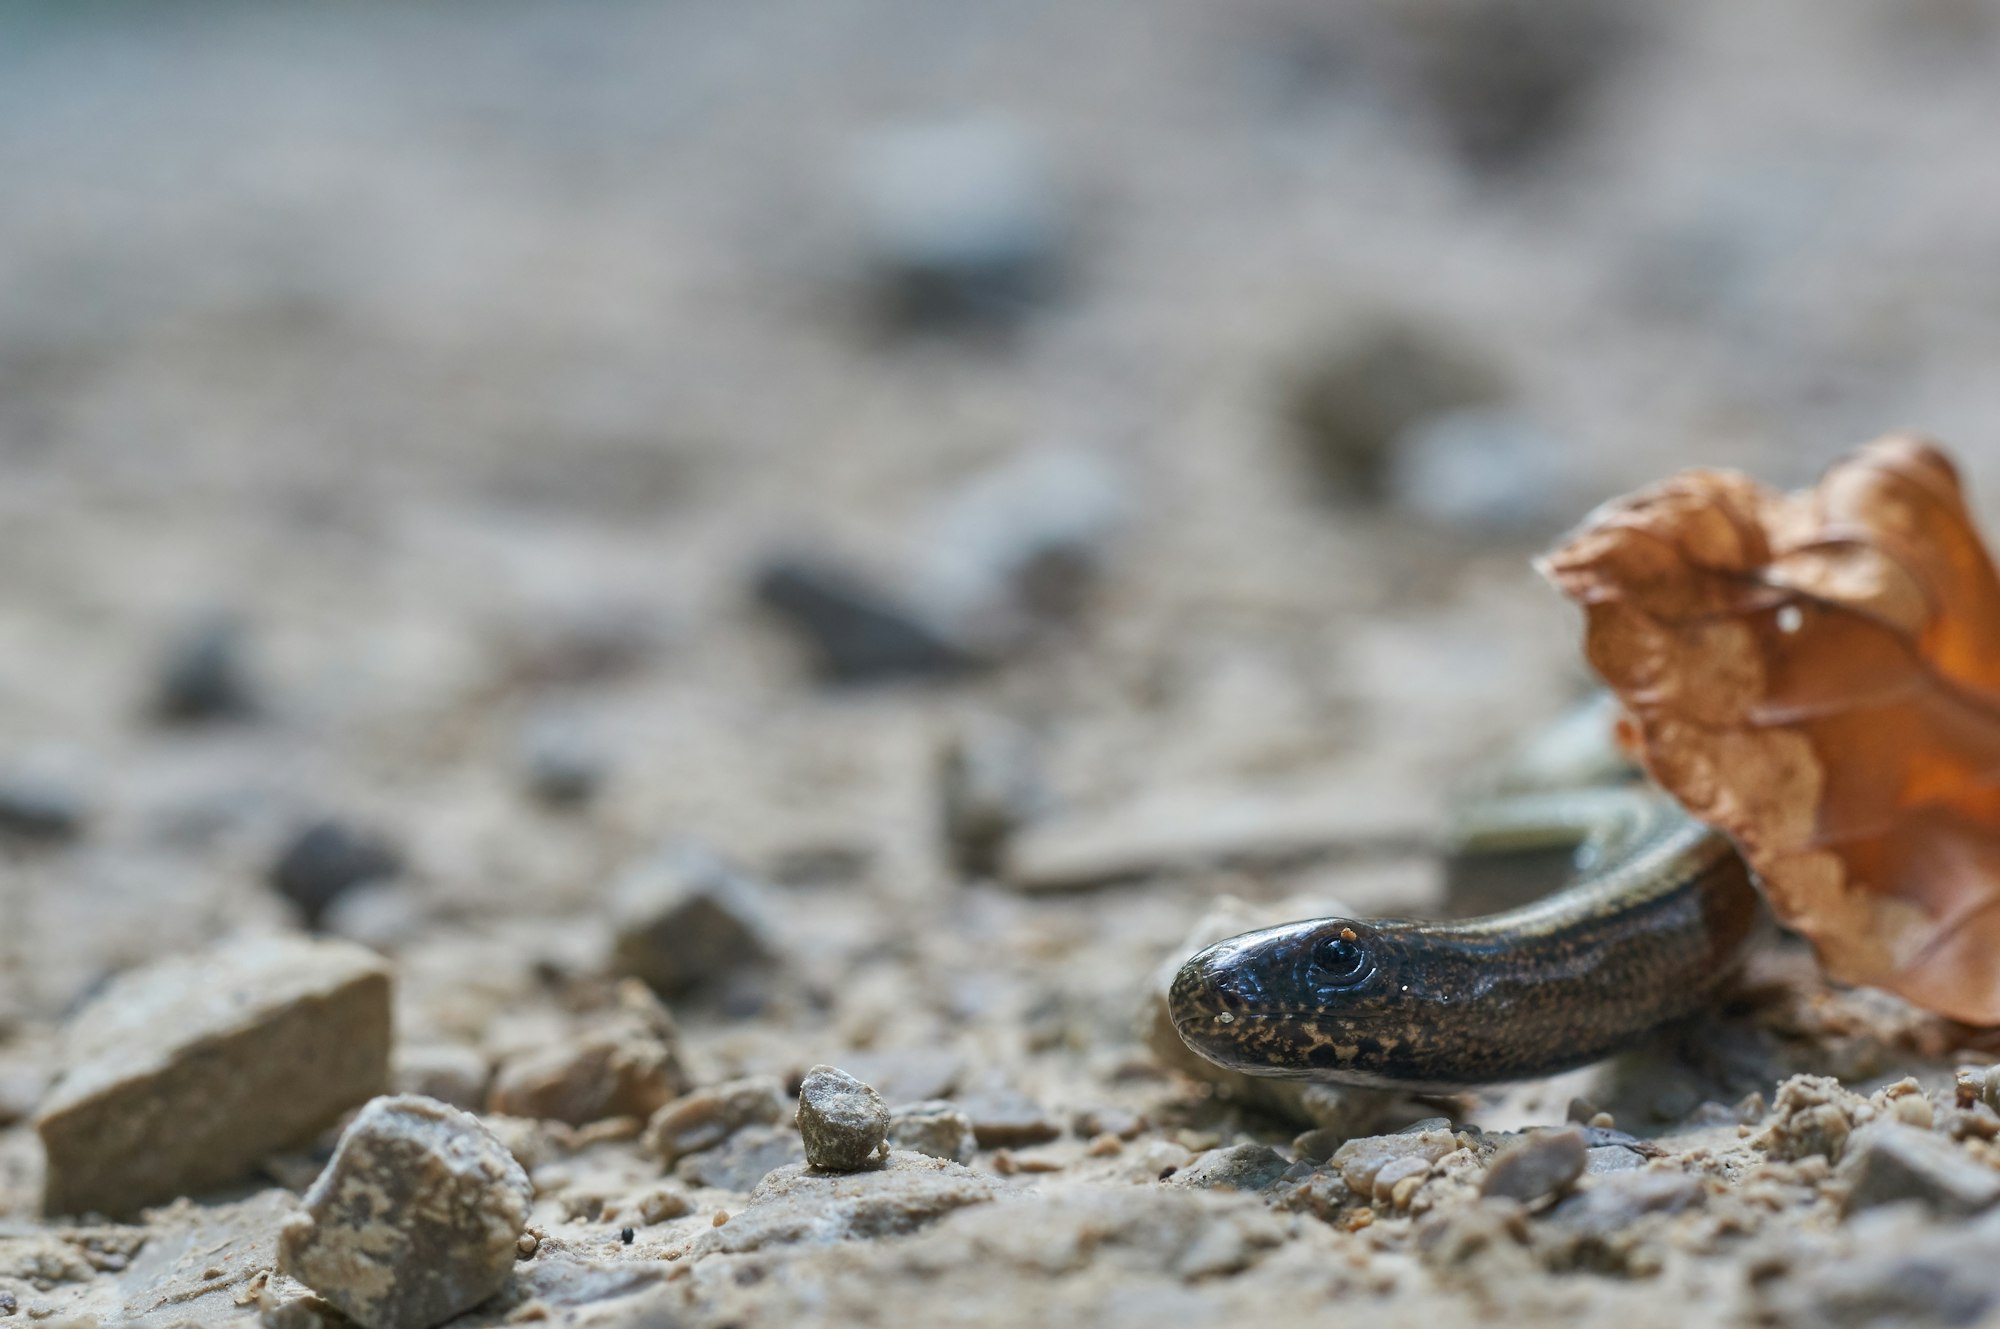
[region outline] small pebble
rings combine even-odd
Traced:
[[[810,650],[815,670],[826,682],[863,684],[942,675],[965,669],[979,662],[940,625],[928,621],[920,611],[823,558],[783,555],[770,560],[756,576],[756,599],[790,625]]]
[[[927,528],[913,596],[959,637],[991,657],[1016,653],[1057,626],[1075,620],[1088,605],[1113,537],[1132,502],[1126,477],[1104,456],[1088,450],[1051,447],[1020,452],[973,478],[943,505]]]
[[[879,131],[857,146],[851,168],[868,268],[882,312],[896,323],[913,327],[1010,325],[1052,294],[1062,273],[1063,246],[1057,198],[1039,143],[1022,125],[999,117],[915,123]]]
[[[692,1091],[659,1108],[648,1122],[644,1137],[646,1150],[660,1158],[664,1166],[671,1167],[682,1157],[714,1148],[747,1125],[774,1124],[783,1119],[785,1094],[774,1076],[755,1076]]]
[[[1316,1163],[1325,1163],[1348,1138],[1347,1133],[1323,1128],[1315,1128],[1301,1133],[1293,1139],[1291,1147],[1296,1155],[1303,1159]]]
[[[469,1114],[418,1096],[396,1096],[372,1100],[345,1130],[326,1169],[303,1198],[304,1209],[280,1230],[278,1266],[367,1329],[429,1329],[498,1292],[519,1256],[534,1191],[527,1176],[502,1143]]]
[[[712,1227],[719,1228],[725,1226],[730,1220],[730,1214],[726,1211],[718,1211],[714,1216],[712,1220]]]
[[[597,794],[607,778],[610,763],[602,747],[576,724],[551,721],[530,726],[523,740],[523,766],[527,790],[539,802],[552,809],[573,809],[589,803]]]
[[[1029,1097],[1014,1090],[994,1090],[965,1096],[958,1102],[970,1121],[980,1149],[1019,1147],[1047,1142],[1058,1138],[1062,1131],[1060,1123]]]
[[[764,888],[698,845],[675,845],[650,856],[630,868],[613,885],[609,906],[616,935],[610,965],[614,972],[642,980],[664,996],[672,996],[740,974],[773,958]]]
[[[831,1066],[819,1065],[809,1071],[801,1086],[796,1117],[810,1166],[827,1171],[854,1171],[872,1164],[883,1148],[890,1122],[889,1110],[871,1087]]]
[[[161,720],[180,723],[243,719],[255,716],[259,708],[246,661],[247,637],[242,623],[227,614],[207,615],[183,626],[168,642],[157,669],[151,710]]]
[[[53,773],[21,768],[0,772],[0,832],[24,840],[53,843],[73,839],[82,829],[86,816],[84,799],[78,789]]]
[[[393,878],[402,871],[401,855],[391,843],[374,833],[342,821],[327,819],[303,827],[287,842],[270,869],[269,882],[274,890],[293,905],[308,928],[318,926],[329,907],[343,894],[363,884]]]
[[[1502,391],[1494,369],[1436,330],[1388,315],[1361,319],[1318,345],[1293,366],[1284,389],[1284,407],[1300,447],[1327,490],[1336,496],[1373,501],[1391,496],[1397,450],[1411,429],[1426,418],[1493,400]]]
[[[951,1102],[931,1100],[897,1106],[891,1112],[888,1139],[892,1146],[962,1163],[970,1161],[976,1151],[972,1124],[968,1117]]]
[[[629,1246],[634,1243],[636,1234],[634,1228],[630,1227],[623,1227],[620,1232],[620,1240],[622,1244]]]
[[[993,718],[966,724],[948,741],[939,757],[937,783],[941,831],[955,867],[963,876],[994,876],[999,870],[1006,845],[1014,832],[1049,808],[1051,802],[1032,737],[1020,727]]]
[[[551,1044],[508,1059],[496,1072],[489,1097],[490,1110],[510,1116],[559,1121],[578,1128],[615,1118],[646,1119],[686,1091],[690,1079],[683,1065],[680,1035],[672,1017],[644,985],[630,980],[619,989],[617,1005],[587,1017],[577,1030]]]
[[[1081,1111],[1074,1116],[1072,1124],[1076,1135],[1087,1138],[1102,1134],[1110,1134],[1123,1141],[1130,1141],[1143,1132],[1147,1124],[1144,1116],[1121,1109],[1108,1108]]]
[[[1529,1205],[1570,1188],[1583,1173],[1588,1161],[1583,1133],[1573,1128],[1536,1131],[1495,1157],[1481,1182],[1481,1196],[1512,1199]]]

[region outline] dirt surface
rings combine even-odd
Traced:
[[[1224,896],[1248,913],[1440,913],[1453,899],[1432,846],[1445,808],[1586,691],[1574,622],[1525,561],[1600,498],[1693,461],[1737,465],[1789,484],[1873,433],[1910,424],[1950,441],[1989,513],[2000,484],[2000,179],[1990,167],[2000,9],[1977,2],[1517,6],[1464,0],[959,6],[784,0],[770,5],[8,6],[0,33],[0,1325],[338,1323],[275,1266],[277,1233],[332,1152],[329,1135],[130,1223],[41,1215],[44,1160],[31,1117],[65,1063],[64,1028],[114,974],[232,936],[318,926],[381,952],[395,970],[395,1086],[483,1110],[537,1193],[511,1284],[462,1324],[1269,1323],[1969,1324],[2000,1309],[1993,1113],[1978,1038],[1874,994],[1826,989],[1798,949],[1774,940],[1724,1010],[1607,1064],[1541,1083],[1422,1104],[1293,1091],[1248,1101],[1167,1063],[1145,1036],[1152,983]],[[808,1168],[788,1095],[821,1063],[863,1080],[889,1110],[887,1160],[850,1174]],[[959,232],[942,260],[898,223],[908,188]],[[943,125],[969,172],[888,170]],[[615,980],[647,958],[665,1010]]]

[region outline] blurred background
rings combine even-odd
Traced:
[[[869,1005],[905,1009],[895,977],[997,934],[1023,895],[1178,872],[1181,890],[1094,897],[1023,925],[1028,969],[1119,938],[1149,964],[1214,893],[1324,889],[1409,910],[1438,888],[1413,845],[1457,782],[1583,690],[1573,620],[1525,561],[1602,499],[1689,463],[1734,465],[1789,486],[1879,431],[1913,425],[1953,445],[1988,512],[2000,481],[1999,5],[1985,1],[1415,0],[952,4],[865,0],[392,4],[388,5],[8,3],[0,20],[0,1025],[39,1030],[113,969],[241,924],[309,919],[392,949],[509,918],[584,915],[625,858],[691,836],[776,883],[802,966],[853,998],[830,1016],[863,1042]],[[1141,961],[1060,980],[1127,991]],[[941,897],[939,883],[997,877],[1010,889]]]

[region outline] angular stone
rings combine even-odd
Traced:
[[[970,1161],[976,1150],[973,1127],[969,1118],[952,1103],[938,1099],[896,1106],[891,1111],[888,1139],[891,1145],[933,1157],[964,1163]]]
[[[634,983],[620,992],[619,1006],[595,1017],[568,1040],[510,1059],[496,1075],[489,1099],[491,1110],[507,1115],[561,1121],[575,1126],[619,1116],[645,1119],[688,1089],[689,1080],[680,1059],[680,1039],[670,1015],[643,985]]]
[[[1500,1197],[1530,1204],[1568,1190],[1585,1171],[1588,1160],[1583,1132],[1575,1129],[1536,1131],[1494,1158],[1480,1184],[1482,1197]]]
[[[2000,1174],[1959,1145],[1928,1131],[1885,1120],[1865,1126],[1850,1138],[1839,1173],[1851,1186],[1842,1206],[1843,1214],[1907,1200],[1917,1200],[1933,1213],[1960,1218],[1983,1210],[2000,1201]]]
[[[424,1097],[398,1096],[375,1099],[344,1131],[331,1162],[304,1197],[305,1211],[288,1222],[280,1233],[279,1266],[367,1329],[428,1329],[494,1295],[511,1273],[534,1194],[528,1177],[505,1146],[471,1115]]]
[[[611,962],[616,973],[642,980],[663,995],[672,995],[770,960],[772,953],[759,887],[707,851],[693,846],[674,846],[638,864],[614,885],[609,903],[617,935]]]
[[[289,936],[239,938],[204,953],[173,958],[121,977],[77,1017],[68,1033],[67,1068],[39,1110],[36,1123],[47,1155],[44,1212],[130,1215],[144,1206],[228,1184],[248,1174],[263,1156],[309,1137],[388,1085],[391,1040],[390,975],[381,958],[351,943]]]
[[[650,1119],[644,1137],[644,1146],[670,1168],[684,1156],[712,1149],[749,1124],[776,1124],[783,1119],[785,1100],[782,1086],[774,1077],[758,1075],[690,1092],[661,1107]]]
[[[800,1089],[797,1120],[809,1164],[821,1170],[847,1172],[867,1167],[876,1160],[886,1138],[890,1120],[888,1109],[872,1088],[835,1067],[820,1065],[809,1071]]]

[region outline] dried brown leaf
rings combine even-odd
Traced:
[[[1971,1023],[2000,1023],[2000,580],[1965,503],[1954,466],[1932,442],[1891,435],[1835,465],[1812,490],[1783,495],[1732,471],[1690,471],[1603,507],[1540,566],[1585,611],[1587,657],[1628,708],[1628,733],[1651,774],[1695,815],[1731,834],[1758,873],[1780,918],[1812,940],[1832,977],[1892,990],[1930,1009]]]

